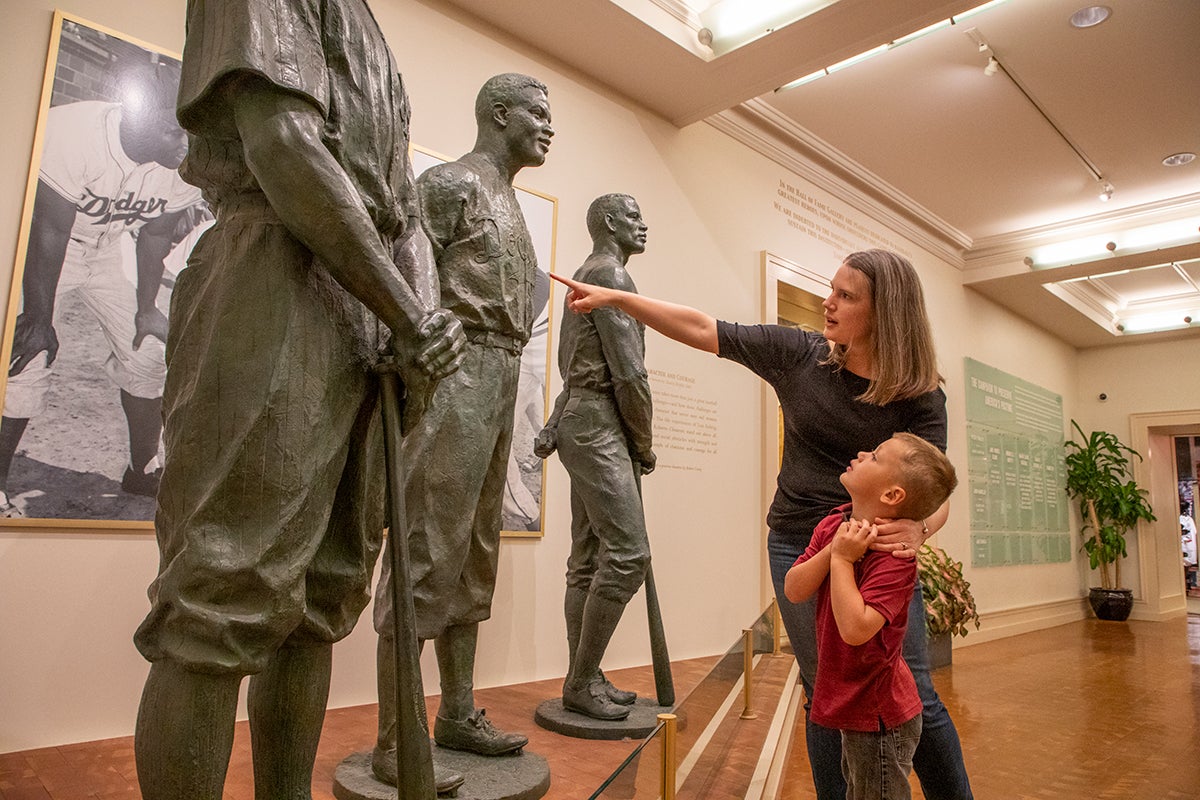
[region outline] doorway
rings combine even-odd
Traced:
[[[1174,437],[1178,491],[1178,519],[1180,530],[1185,589],[1188,613],[1200,614],[1200,588],[1197,571],[1197,543],[1196,504],[1197,475],[1200,470],[1200,436],[1185,435]]]
[[[1180,515],[1180,483],[1190,475],[1196,479],[1198,452],[1195,446],[1200,435],[1200,409],[1182,411],[1139,413],[1130,415],[1131,444],[1144,458],[1134,462],[1134,476],[1139,486],[1148,487],[1151,505],[1157,517],[1156,522],[1139,524],[1137,535],[1138,570],[1141,583],[1140,596],[1135,597],[1135,616],[1142,619],[1164,620],[1188,613],[1200,613],[1200,597],[1189,598],[1186,589],[1182,555]],[[1188,440],[1187,466],[1181,466],[1177,443],[1179,439]],[[1194,493],[1191,513],[1196,512]]]

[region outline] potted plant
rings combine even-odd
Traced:
[[[1132,477],[1131,457],[1142,458],[1138,452],[1119,441],[1113,433],[1095,430],[1087,437],[1076,422],[1071,422],[1080,439],[1065,442],[1066,491],[1069,497],[1078,501],[1081,518],[1082,549],[1087,553],[1091,568],[1100,571],[1101,586],[1089,589],[1089,601],[1097,618],[1122,621],[1128,617],[1133,604],[1132,591],[1121,586],[1120,561],[1127,555],[1125,533],[1136,526],[1139,520],[1152,521],[1156,519],[1148,502],[1146,492],[1138,487]]]
[[[969,583],[964,577],[962,562],[955,561],[942,549],[925,544],[917,551],[918,573],[925,605],[927,631],[929,635],[930,667],[935,668],[951,664],[952,636],[967,636],[969,623],[973,622],[977,630],[981,624]]]

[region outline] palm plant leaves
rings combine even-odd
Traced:
[[[1131,457],[1142,458],[1137,451],[1120,442],[1114,434],[1096,430],[1086,436],[1076,421],[1071,420],[1080,441],[1070,440],[1065,443],[1066,489],[1068,496],[1078,501],[1082,519],[1083,549],[1088,556],[1091,568],[1100,570],[1102,589],[1120,588],[1120,562],[1127,555],[1125,533],[1136,525],[1139,520],[1152,521],[1156,519],[1148,502],[1145,490],[1139,488],[1133,478]],[[1113,564],[1115,577],[1110,576],[1109,564]]]

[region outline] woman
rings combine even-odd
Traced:
[[[946,406],[919,279],[908,260],[885,250],[869,250],[849,255],[833,276],[831,295],[823,302],[825,324],[821,334],[773,325],[744,326],[720,321],[696,309],[554,277],[571,288],[566,301],[571,310],[585,313],[604,306],[617,307],[660,333],[695,348],[741,363],[772,385],[778,395],[784,418],[784,448],[777,490],[768,515],[768,554],[776,596],[799,666],[806,694],[810,699],[817,665],[812,601],[793,605],[784,598],[785,574],[806,547],[816,524],[833,508],[849,500],[837,477],[859,450],[870,451],[893,434],[905,430],[946,449]],[[924,609],[919,582],[912,601],[904,656],[918,684],[924,706],[922,738],[913,763],[928,800],[966,800],[972,797],[957,732],[929,677]],[[806,737],[818,800],[843,800],[846,791],[840,764],[840,732],[807,722]],[[945,505],[925,521],[879,521],[879,546],[911,559],[919,545],[946,522],[949,507]]]

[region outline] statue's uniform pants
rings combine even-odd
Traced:
[[[567,566],[567,588],[588,592],[625,605],[643,584],[650,561],[650,552],[638,477],[638,466],[633,463],[622,423],[612,398],[608,394],[572,388],[559,420],[557,446],[560,459],[571,477],[572,545]]]
[[[476,623],[489,618],[497,571],[503,495],[511,446],[521,347],[514,338],[469,329],[462,367],[439,384],[429,409],[403,442],[410,567],[418,639],[436,639],[447,627]],[[385,636],[394,635],[391,595],[391,557],[385,556],[377,589],[374,617],[376,631]]]
[[[368,601],[371,575],[382,539],[385,476],[377,384],[369,369],[377,333],[375,321],[288,232],[261,195],[243,195],[222,208],[220,221],[199,241],[173,292],[164,402],[166,456],[155,525],[161,552],[160,573],[149,589],[152,609],[134,637],[139,650],[151,662],[166,658],[199,672],[256,674],[281,645],[327,644],[347,636]]]

